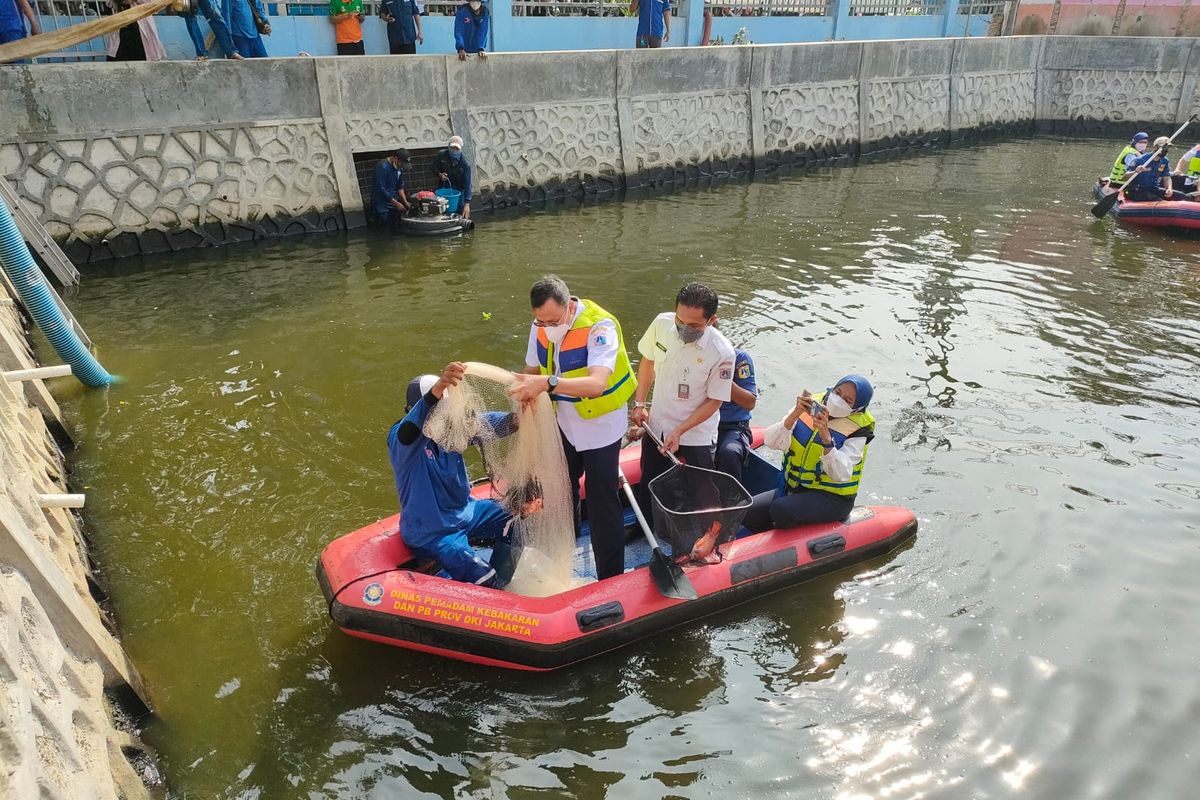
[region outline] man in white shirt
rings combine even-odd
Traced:
[[[579,480],[584,477],[592,547],[599,581],[624,572],[624,523],[617,480],[620,447],[627,423],[627,402],[637,388],[617,319],[592,301],[572,296],[563,280],[550,274],[536,282],[530,292],[533,317],[526,357],[526,367],[509,393],[524,403],[547,391],[554,402],[574,498],[576,529],[580,523]]]
[[[665,449],[691,465],[710,469],[714,467],[712,447],[716,441],[721,403],[730,400],[735,353],[732,345],[715,326],[719,298],[713,290],[699,283],[690,283],[677,294],[675,311],[658,315],[640,340],[638,348],[642,358],[638,370],[638,382],[631,422],[649,427],[663,443]],[[670,460],[647,440],[643,440],[641,455],[641,487],[644,494],[652,480],[671,466]],[[653,386],[653,405],[647,402]]]

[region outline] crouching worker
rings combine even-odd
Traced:
[[[464,377],[465,365],[452,361],[439,376],[426,375],[415,378],[408,385],[406,395],[406,416],[391,427],[388,437],[388,447],[401,508],[400,535],[416,557],[435,559],[441,569],[439,576],[479,585],[501,588],[494,565],[508,560],[510,549],[502,537],[510,515],[493,500],[472,498],[462,453],[444,450],[422,432],[426,419],[447,388],[457,385]],[[508,435],[516,427],[513,414],[491,413],[483,420],[500,435]],[[496,540],[492,563],[482,560],[469,543],[473,540]]]
[[[865,377],[853,374],[842,378],[833,388],[815,399],[806,389],[784,420],[767,428],[764,434],[764,443],[771,448],[785,451],[780,488],[756,496],[743,524],[752,531],[787,528],[807,524],[846,521],[854,505],[868,446],[874,436],[874,418],[867,409],[873,395],[873,388]]]

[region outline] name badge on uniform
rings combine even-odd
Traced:
[[[688,384],[678,383],[677,398],[681,400],[687,400],[690,396],[690,388]]]

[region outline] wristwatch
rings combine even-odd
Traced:
[[[548,378],[548,392],[552,392],[556,389],[559,382],[559,377],[555,375],[549,375]]]
[[[648,408],[648,403],[641,401],[635,401],[633,404],[633,408],[637,409],[638,408]]]

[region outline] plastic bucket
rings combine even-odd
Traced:
[[[439,196],[445,198],[448,202],[447,213],[459,213],[461,209],[462,195],[462,191],[449,188],[438,188],[435,193]]]

